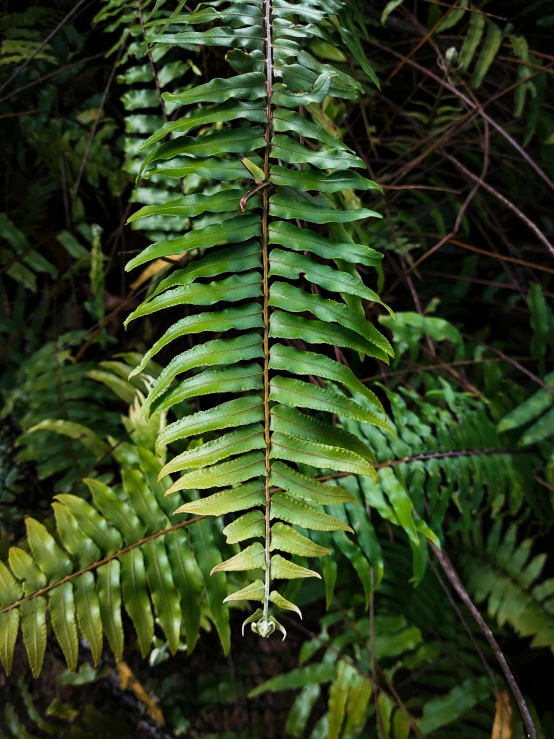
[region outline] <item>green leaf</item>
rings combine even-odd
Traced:
[[[279,133],[284,133],[290,131],[294,132],[305,138],[309,138],[336,149],[347,150],[350,148],[337,137],[330,134],[321,126],[311,122],[295,111],[277,108],[274,111],[272,120],[273,124],[273,130]]]
[[[467,679],[444,695],[432,699],[425,704],[422,718],[418,719],[417,724],[423,736],[428,736],[442,727],[453,722],[468,711],[474,706],[485,701],[495,689],[487,675],[477,678],[471,678]]]
[[[97,569],[97,583],[101,617],[104,632],[117,661],[122,660],[123,650],[123,628],[121,614],[120,564],[118,560],[112,560]]]
[[[166,45],[189,45],[194,44],[210,46],[220,46],[233,48],[239,46],[248,49],[261,47],[260,41],[263,37],[263,31],[260,25],[252,25],[251,27],[243,28],[215,27],[204,32],[186,31],[175,34],[164,34],[147,36],[147,42],[158,43]]]
[[[212,431],[238,426],[249,425],[263,420],[263,401],[257,396],[248,396],[225,402],[207,411],[200,411],[169,425],[158,437],[156,444],[157,450],[174,441]]]
[[[233,271],[238,273],[262,268],[261,247],[257,241],[251,240],[242,244],[210,253],[203,258],[191,261],[185,268],[174,271],[170,276],[161,281],[148,298],[150,300],[165,290],[173,287],[184,286],[193,282],[199,277],[210,277]]]
[[[226,79],[216,78],[207,83],[193,87],[189,90],[174,94],[168,93],[163,93],[163,99],[169,102],[173,102],[183,106],[201,102],[221,103],[231,99],[254,100],[265,97],[266,93],[265,82],[265,74],[257,72],[252,72]],[[228,29],[213,29],[214,33],[220,33]],[[151,40],[163,43],[163,36]],[[170,43],[176,43],[177,35],[171,38]],[[207,34],[192,34],[196,36],[204,36]]]
[[[147,247],[136,257],[129,261],[124,270],[129,271],[152,260],[184,253],[201,248],[205,250],[218,245],[240,243],[259,236],[261,232],[259,216],[247,214],[243,216],[238,216],[221,224],[213,224],[190,232],[181,237],[157,242]]]
[[[373,690],[371,682],[357,672],[352,675],[346,709],[346,719],[344,731],[345,736],[353,734],[362,727],[366,719],[366,712]],[[401,739],[401,735],[396,726],[396,721],[394,737]],[[396,715],[400,714],[404,716],[401,711],[397,711]],[[408,733],[406,732],[405,738],[407,739]]]
[[[459,64],[461,70],[466,71],[469,69],[475,53],[481,41],[485,26],[485,15],[471,12],[468,26],[459,56]]]
[[[240,199],[244,194],[243,189],[228,189],[210,195],[198,194],[192,194],[162,204],[146,205],[128,218],[127,225],[138,220],[138,219],[155,215],[189,217],[197,216],[205,212],[215,213],[233,211],[238,211]],[[153,158],[148,157],[143,164],[144,168]]]
[[[209,516],[209,515],[218,516],[237,511],[245,510],[263,504],[265,500],[263,483],[255,482],[251,482],[246,484],[231,488],[204,498],[198,499],[187,503],[178,508],[174,513],[190,513]]]
[[[299,170],[291,169],[278,165],[272,165],[270,172],[270,181],[277,186],[287,186],[302,192],[313,190],[332,193],[348,189],[371,190],[376,189],[382,192],[381,188],[375,183],[356,172],[350,172],[346,170],[341,170],[328,174],[311,170]]]
[[[259,123],[266,123],[267,119],[265,107],[255,103],[230,100],[228,103],[194,110],[184,117],[166,123],[147,139],[141,146],[141,152],[146,149],[172,132],[181,133],[196,128],[219,122],[228,122],[238,119],[243,119]]]
[[[54,582],[71,573],[73,568],[70,559],[47,530],[45,526],[34,519],[29,517],[25,521],[27,532],[28,541],[33,557],[43,571],[47,576],[50,583]]]
[[[157,413],[169,409],[174,405],[190,397],[199,397],[209,394],[225,392],[243,392],[249,390],[259,390],[263,388],[262,369],[257,364],[241,365],[219,370],[207,370],[184,380],[175,389],[153,403],[153,412]]]
[[[20,613],[18,609],[15,609],[6,613],[0,614],[0,660],[8,677],[11,673],[16,642],[19,629]]]
[[[279,522],[273,525],[271,531],[271,542],[270,551],[278,550],[305,557],[319,557],[332,553],[329,549],[320,546],[316,544],[310,539],[301,534],[289,526]]]
[[[224,528],[223,532],[226,537],[228,544],[234,544],[250,538],[261,537],[265,537],[265,520],[264,513],[258,509],[241,516]]]
[[[388,328],[395,334],[404,326],[411,330],[416,330],[420,336],[424,334],[428,335],[435,341],[439,342],[447,340],[453,343],[456,348],[456,354],[457,358],[463,358],[464,354],[464,344],[462,336],[456,328],[446,320],[430,316],[426,316],[413,312],[404,312],[396,314],[394,317],[388,316],[380,316],[378,321]]]
[[[367,246],[353,243],[335,243],[305,228],[301,228],[285,221],[275,221],[270,224],[269,231],[269,243],[274,244],[279,244],[285,247],[300,252],[309,251],[325,259],[339,259],[355,264],[361,264],[371,267],[378,266],[384,258],[382,254]]]
[[[404,2],[404,0],[389,0],[382,13],[381,18],[381,24],[385,24],[388,17],[392,12]]]
[[[188,450],[172,459],[160,472],[160,479],[168,474],[190,468],[203,468],[235,454],[242,454],[257,449],[265,448],[265,442],[263,432],[263,427],[258,423],[220,436],[214,440]]]
[[[182,615],[185,629],[188,653],[190,654],[196,645],[199,634],[201,615],[201,599],[204,588],[204,579],[189,542],[187,533],[181,529],[165,537],[166,545],[172,573],[175,584],[180,595]]]
[[[488,18],[486,19],[487,29],[485,40],[475,66],[474,73],[471,82],[472,88],[478,89],[481,85],[487,73],[497,54],[501,44],[503,35],[501,29],[493,22]]]
[[[298,436],[352,451],[371,463],[375,462],[375,455],[363,440],[345,430],[339,426],[333,426],[318,419],[303,413],[294,408],[289,408],[284,405],[278,404],[271,409],[271,429],[294,436]]]
[[[346,530],[352,532],[352,529],[337,519],[322,512],[317,509],[290,496],[285,493],[275,493],[272,495],[271,508],[271,517],[280,519],[289,523],[313,530],[325,531]]]
[[[288,136],[277,134],[272,137],[272,146],[270,154],[272,158],[296,165],[301,164],[310,164],[321,169],[346,169],[350,167],[365,168],[365,164],[359,157],[344,150],[325,149],[316,151],[296,141]],[[323,190],[319,187],[308,187],[307,189]],[[359,175],[359,181],[366,179]],[[349,187],[339,187],[340,191]],[[292,173],[296,170],[286,170]]]
[[[59,419],[45,419],[28,429],[25,433],[30,434],[39,431],[51,431],[80,441],[99,459],[106,455],[109,451],[108,445],[101,439],[89,428],[82,424],[71,421]]]
[[[269,600],[279,608],[283,610],[289,610],[295,612],[302,618],[301,612],[299,608],[291,602],[285,598],[276,591],[271,591],[269,596]]]
[[[263,349],[260,336],[254,333],[248,333],[233,339],[217,339],[196,345],[192,348],[176,356],[165,368],[153,384],[142,409],[143,415],[148,419],[150,405],[168,389],[173,381],[178,375],[201,366],[209,366],[233,363],[263,356]]]
[[[260,568],[265,569],[265,554],[263,545],[257,542],[244,549],[236,555],[225,561],[215,566],[212,570],[211,574],[220,571],[245,571]]]
[[[276,107],[283,108],[298,108],[301,106],[307,106],[313,103],[322,103],[329,93],[331,85],[331,75],[327,72],[323,72],[319,76],[309,91],[305,92],[292,93],[288,91],[286,85],[279,83],[274,84],[274,91],[272,97],[272,102]]]
[[[363,354],[381,359],[388,363],[388,356],[374,345],[350,330],[325,322],[317,320],[311,320],[285,312],[276,310],[270,316],[270,337],[289,339],[300,339],[308,343],[323,344],[348,348]]]
[[[257,184],[262,184],[265,179],[265,175],[263,169],[250,159],[242,156],[241,163],[245,168],[253,177]]]
[[[311,713],[321,694],[321,689],[319,684],[309,684],[302,689],[297,696],[288,714],[285,728],[286,734],[301,739],[304,735],[305,730]]]
[[[346,305],[327,298],[323,298],[318,295],[307,293],[294,286],[287,283],[278,281],[272,284],[270,294],[269,304],[278,308],[295,313],[311,312],[315,317],[323,321],[336,323],[353,332],[358,334],[368,341],[374,344],[389,356],[393,356],[394,352],[387,339],[368,321]]]
[[[354,668],[343,660],[340,660],[337,666],[337,672],[336,677],[330,688],[329,695],[329,726],[328,735],[329,739],[340,739],[345,716],[347,700],[350,688],[355,671]]]
[[[313,375],[340,383],[349,389],[361,394],[382,413],[384,413],[383,407],[376,395],[357,379],[353,372],[345,366],[325,356],[312,352],[301,351],[293,347],[277,344],[271,347],[269,368],[277,370],[285,370],[295,374],[306,376]]]
[[[244,588],[231,594],[225,598],[225,601],[232,601],[249,600],[262,601],[264,597],[264,583],[258,579]]]
[[[335,664],[320,663],[295,669],[286,674],[278,675],[263,683],[249,692],[248,697],[253,698],[269,691],[274,691],[303,688],[308,685],[325,683],[330,682],[335,678],[336,668]]]
[[[67,582],[54,589],[49,593],[49,602],[52,624],[55,634],[64,654],[67,664],[69,670],[76,670],[78,661],[78,643],[76,613],[72,582]]]
[[[122,546],[122,539],[119,531],[115,528],[109,526],[104,518],[88,503],[84,500],[72,495],[66,494],[60,494],[55,497],[61,504],[65,506],[76,520],[80,529],[96,544],[105,555],[111,555]]]
[[[501,419],[497,426],[497,432],[502,433],[517,428],[539,417],[543,413],[554,405],[554,394],[549,393],[545,388],[541,388],[526,400]],[[544,379],[545,383],[554,389],[554,373],[549,373]]]
[[[390,468],[385,468],[380,470],[378,474],[382,489],[386,494],[398,518],[399,523],[403,527],[411,541],[415,544],[419,544],[419,536],[416,529],[412,513],[412,502],[406,490]]]
[[[372,217],[382,218],[380,214],[368,209],[362,208],[354,210],[339,210],[331,206],[323,206],[315,203],[311,197],[305,193],[295,198],[284,194],[276,193],[270,198],[270,215],[279,218],[291,220],[299,219],[313,224],[340,223],[348,223]]]
[[[229,129],[205,134],[197,137],[181,136],[162,144],[145,159],[137,176],[138,181],[144,171],[156,171],[157,167],[149,167],[153,163],[173,159],[174,157],[193,156],[197,158],[217,156],[226,153],[232,153],[245,154],[265,146],[264,129],[260,127]],[[182,199],[186,204],[191,203],[191,208],[184,207],[180,215],[188,217],[197,215],[197,200],[204,196],[186,196]],[[209,196],[215,201],[216,207],[213,211],[209,204],[205,207],[201,207],[200,212],[207,210],[213,212],[236,209],[240,195],[235,204],[234,209],[230,202],[227,208],[219,206],[220,199],[217,195]]]
[[[145,555],[148,583],[159,621],[168,641],[169,648],[172,654],[176,653],[179,646],[180,637],[181,615],[180,600],[173,579],[170,565],[163,539],[158,539],[145,543],[143,550]]]
[[[235,485],[265,474],[265,453],[255,452],[243,454],[232,460],[224,462],[197,470],[192,471],[184,475],[171,486],[167,492],[171,493],[184,489],[203,489],[228,485]],[[261,446],[266,446],[262,435],[259,441],[263,442]]]
[[[272,437],[272,447],[270,456],[276,459],[292,461],[297,463],[308,464],[319,469],[327,467],[338,471],[364,475],[374,478],[375,472],[368,462],[354,452],[286,434],[275,432]]]
[[[286,277],[288,279],[296,279],[305,276],[307,280],[331,292],[337,292],[351,294],[384,305],[376,293],[364,285],[362,281],[344,272],[336,270],[329,266],[316,263],[304,256],[277,249],[272,249],[270,260],[271,269],[269,275]]]
[[[272,579],[291,579],[313,577],[321,578],[321,576],[316,572],[300,566],[292,562],[278,554],[271,557],[271,573]]]
[[[324,411],[367,423],[377,426],[393,433],[391,428],[386,421],[357,403],[331,390],[324,389],[314,384],[290,378],[275,376],[271,381],[270,399],[271,399],[293,408],[301,407]]]
[[[247,175],[242,163],[229,159],[220,159],[216,157],[199,159],[183,156],[166,161],[162,161],[151,167],[141,176],[145,179],[160,175],[176,179],[192,176],[209,178],[221,182],[225,182],[240,179],[244,179]],[[252,157],[253,163],[262,163],[258,157]]]
[[[204,578],[212,618],[215,625],[225,654],[230,650],[229,608],[223,601],[227,594],[227,584],[225,572],[217,572],[210,576],[211,570],[223,560],[215,544],[209,521],[206,519],[199,522],[190,528],[192,540],[198,563]]]
[[[211,305],[223,299],[234,302],[249,298],[261,296],[262,276],[256,271],[251,271],[246,273],[234,275],[225,279],[205,285],[198,283],[176,287],[163,293],[148,301],[143,302],[127,319],[127,324],[136,318],[151,314],[160,310],[188,304],[197,305]]]
[[[519,442],[520,447],[535,444],[553,435],[554,433],[554,408],[551,408],[547,413],[528,429],[525,432],[522,436]]]
[[[110,487],[95,479],[85,477],[83,481],[91,491],[95,504],[109,523],[122,533],[128,545],[140,539],[145,535],[146,529],[145,525],[141,522],[133,508],[127,500],[122,500]],[[84,550],[82,541],[79,547],[80,551]],[[75,555],[78,551],[70,550]],[[54,504],[56,512],[59,508]],[[94,555],[90,561],[95,561]],[[67,541],[66,536],[63,543]]]
[[[271,470],[270,484],[283,489],[292,495],[322,505],[332,505],[350,502],[355,500],[347,491],[340,487],[321,483],[295,470],[282,462],[273,462]]]
[[[75,579],[73,584],[77,615],[77,619],[81,633],[86,640],[90,647],[94,664],[98,664],[102,653],[103,641],[102,621],[101,617],[100,602],[96,589],[94,576],[91,572],[87,572]]]
[[[147,534],[153,534],[169,525],[169,520],[164,511],[158,503],[154,494],[142,470],[133,469],[131,470],[122,470],[122,476],[124,488],[132,503],[133,507],[142,523],[145,525]]]
[[[23,638],[33,677],[38,678],[42,669],[46,647],[47,634],[46,623],[46,613],[47,601],[44,596],[39,596],[31,600],[23,602],[20,607],[21,619],[21,627]]]
[[[552,337],[553,322],[552,313],[549,308],[540,286],[536,283],[531,283],[528,296],[528,305],[531,312],[531,327],[533,331],[533,336],[530,345],[531,356],[536,359],[543,357],[546,353],[547,349],[547,342]]]

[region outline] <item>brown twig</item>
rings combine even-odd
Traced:
[[[504,655],[491,630],[470,597],[445,551],[438,548],[433,542],[429,541],[429,545],[449,581],[473,617],[493,651],[506,679],[519,710],[526,730],[528,739],[537,739],[537,732],[525,700],[512,673]]]
[[[522,158],[538,175],[548,186],[548,187],[554,191],[554,184],[542,169],[498,122],[491,118],[482,108],[479,112],[481,116],[511,144],[514,149],[516,149]],[[408,58],[405,62],[450,91],[454,95],[461,99],[464,103],[472,109],[478,109],[473,101],[458,89],[430,70],[412,59]],[[403,55],[397,52],[389,46],[384,46],[373,40],[368,38],[363,41],[384,52],[392,55],[400,59],[406,59]]]
[[[461,335],[466,339],[494,353],[526,375],[537,384],[547,391],[550,395],[554,396],[554,388],[550,386],[537,375],[526,368],[513,358],[507,355],[502,351],[477,339],[472,336],[462,332]]]
[[[104,56],[104,52],[100,52],[91,56],[78,60],[53,71],[23,86],[18,88],[7,95],[0,99],[0,103],[2,103],[24,91],[34,86],[39,85],[56,76],[72,68],[95,60]]]

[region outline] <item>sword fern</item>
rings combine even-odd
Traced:
[[[214,567],[215,571],[263,570],[263,575],[226,600],[261,602],[261,607],[245,621],[262,637],[284,629],[270,613],[270,606],[301,612],[276,589],[272,581],[320,576],[281,554],[317,557],[329,552],[295,529],[351,531],[346,523],[323,512],[319,506],[353,500],[346,490],[313,479],[320,468],[375,477],[372,451],[355,436],[329,422],[334,414],[388,429],[380,400],[358,380],[348,367],[324,353],[331,346],[386,361],[393,354],[388,340],[366,319],[362,300],[381,303],[379,296],[363,283],[356,266],[375,267],[382,255],[367,246],[354,243],[344,225],[379,215],[369,209],[349,207],[345,189],[371,190],[379,187],[355,170],[365,165],[342,141],[322,110],[331,99],[355,99],[364,88],[346,66],[351,52],[360,78],[376,80],[361,48],[353,4],[338,0],[222,2],[218,0],[149,24],[148,43],[156,46],[213,46],[228,49],[226,59],[237,74],[163,96],[166,101],[184,107],[184,116],[167,122],[145,142],[145,149],[173,135],[148,153],[141,171],[142,177],[182,178],[193,174],[211,186],[166,203],[142,208],[130,220],[165,214],[190,218],[190,230],[176,239],[156,241],[128,263],[127,271],[156,259],[178,255],[187,264],[162,281],[127,320],[183,305],[188,312],[150,348],[133,374],[139,373],[165,346],[179,346],[186,336],[200,335],[192,348],[176,353],[153,384],[144,405],[145,415],[174,410],[179,415],[158,436],[157,451],[174,442],[190,445],[165,465],[159,476],[181,473],[167,492],[205,490],[209,495],[188,501],[175,512],[208,515],[241,514],[223,530],[231,544],[256,539],[234,557]],[[372,409],[326,386],[327,380],[364,395]],[[176,406],[186,399],[209,405],[184,416]],[[340,60],[335,66],[317,59],[317,53]],[[203,308],[200,313],[189,312],[188,306]]]

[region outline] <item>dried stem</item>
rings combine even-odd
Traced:
[[[439,549],[433,542],[429,541],[429,545],[442,568],[446,576],[473,617],[493,651],[507,681],[522,718],[526,731],[528,739],[537,739],[536,729],[525,700],[509,667],[505,657],[493,634],[467,592],[447,554]]]

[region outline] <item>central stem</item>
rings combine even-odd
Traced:
[[[269,193],[267,187],[263,190],[262,201],[263,206],[262,225],[263,283],[263,315],[264,329],[263,334],[264,364],[263,371],[264,397],[263,401],[264,409],[265,461],[266,472],[265,483],[265,574],[263,612],[263,622],[268,622],[271,573],[270,568],[270,546],[271,542],[270,519],[271,498],[270,485],[270,420],[269,397],[269,310],[268,306],[269,296],[269,247],[268,228],[269,206]],[[271,0],[264,0],[265,49],[266,53],[266,86],[267,98],[266,109],[267,121],[265,135],[264,180],[268,183],[270,174],[269,165],[269,160],[272,130],[271,100],[273,91],[272,29],[271,22]]]

